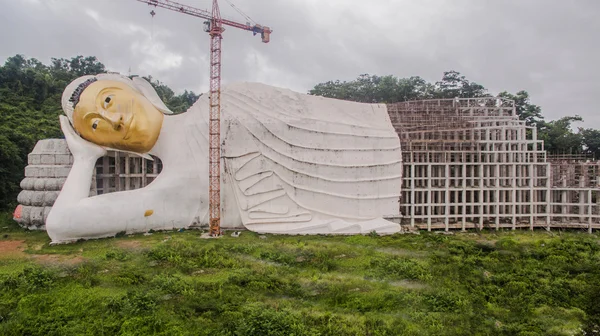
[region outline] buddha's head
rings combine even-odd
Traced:
[[[76,132],[83,138],[91,142],[106,148],[144,154],[150,151],[157,141],[162,125],[164,115],[172,113],[159,98],[151,84],[142,78],[136,77],[132,79],[116,74],[102,74],[94,76],[84,76],[75,80],[67,86],[62,97],[62,107]]]

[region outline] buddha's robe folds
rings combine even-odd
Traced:
[[[237,83],[225,87],[222,92],[222,179],[223,227],[239,222],[252,231],[280,233],[364,233],[373,231],[388,233],[400,231],[399,225],[382,218],[399,218],[399,199],[401,194],[402,170],[400,141],[390,121],[385,104],[368,104],[344,101],[308,95],[256,83]],[[203,97],[196,105],[208,106],[208,97]]]

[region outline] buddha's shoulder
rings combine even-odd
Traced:
[[[251,82],[241,81],[239,82],[234,82],[223,86],[222,92],[226,94],[234,94],[236,93],[241,94],[264,95],[305,95],[287,88],[280,87],[258,82]]]
[[[222,88],[222,97],[224,101],[230,100],[236,102],[252,102],[270,105],[276,104],[280,107],[301,105],[306,106],[320,107],[327,106],[353,106],[360,109],[371,109],[375,104],[370,104],[343,100],[313,95],[307,93],[303,93],[287,88],[256,82],[234,82],[226,85]]]

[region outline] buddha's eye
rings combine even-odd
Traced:
[[[98,125],[99,120],[97,120],[93,122],[92,127],[93,130],[96,130]]]
[[[103,103],[103,106],[106,110],[110,104],[110,103],[112,100],[113,96],[111,95],[106,97]]]

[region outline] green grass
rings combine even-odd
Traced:
[[[82,242],[69,245],[49,246],[45,232],[25,232],[12,223],[7,213],[0,216],[0,244],[22,239],[22,251],[0,255],[0,335],[436,335],[597,335],[600,323],[600,240],[598,236],[575,232],[518,231],[514,232],[460,233],[450,236],[424,233],[381,237],[365,236],[261,236],[244,231],[239,238],[202,239],[199,231],[167,232]]]

